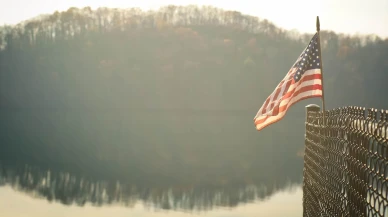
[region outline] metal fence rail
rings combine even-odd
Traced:
[[[388,111],[355,107],[345,107],[323,112],[319,111],[319,107],[315,105],[307,106],[306,118],[303,193],[303,216],[313,217],[324,216],[347,216],[351,217],[360,216],[388,216]]]

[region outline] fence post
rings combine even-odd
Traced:
[[[307,144],[306,139],[307,133],[306,135],[307,130],[308,118],[308,113],[311,111],[315,112],[319,112],[321,107],[315,104],[310,104],[305,107],[306,111],[305,127],[305,138],[304,155],[304,159],[303,178],[303,203],[303,217],[305,217],[307,216],[306,209],[306,204],[307,206],[306,199],[306,187],[307,189],[306,182],[306,148]]]
[[[319,112],[320,110],[320,106],[319,106],[315,104],[310,104],[305,107],[306,109],[306,120],[307,118],[307,113],[310,111]]]
[[[305,127],[307,126],[308,114],[308,112],[312,111],[315,112],[319,112],[320,110],[320,106],[319,106],[315,104],[310,104],[305,107],[306,109],[306,114]],[[306,133],[305,136],[306,138]]]

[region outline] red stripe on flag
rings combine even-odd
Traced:
[[[298,93],[301,92],[300,89],[304,89],[302,90],[307,91],[309,90],[305,88],[310,86],[306,86],[299,89],[297,88],[299,87],[296,87],[290,91],[286,92],[282,98],[282,100],[278,102],[278,103],[272,112],[272,113],[269,114],[269,116],[274,116],[278,114],[280,112],[277,107],[279,107],[282,101],[289,98],[293,96],[295,91],[296,90],[298,89]],[[290,80],[292,81],[286,84],[288,85],[285,90],[289,90],[288,89],[291,84],[294,84],[294,80]],[[304,79],[302,79],[298,82],[300,82],[309,81]],[[268,110],[271,111],[271,110],[273,107],[272,108]],[[261,113],[264,114],[264,112]],[[300,84],[302,83],[298,83]]]
[[[276,100],[282,88],[283,83],[284,85],[285,80],[282,80],[277,89],[273,98],[274,99]]]
[[[284,95],[288,90],[290,86],[290,85],[294,83],[294,82],[293,78],[292,80],[289,80],[286,84],[286,86],[283,93],[282,99],[283,101]],[[280,102],[273,108],[272,115],[273,116],[274,116],[278,114],[279,112],[279,110]]]
[[[261,128],[256,128],[258,131],[264,128],[269,125],[277,122],[281,120],[284,116],[280,117],[261,126],[259,127]],[[304,97],[296,101],[289,105],[289,107],[290,107],[294,104],[302,100],[304,100],[310,98],[314,98],[323,96],[320,94],[316,94],[318,95],[312,95]],[[256,126],[258,125],[257,123]]]
[[[265,113],[266,111],[266,107],[267,107],[271,97],[271,95],[270,95],[265,102],[263,106],[263,109],[261,113]]]
[[[298,95],[308,91],[318,90],[322,90],[322,85],[318,84],[314,84],[316,85],[312,85],[306,86],[301,88],[296,91],[295,92],[296,88],[289,92],[290,93],[292,97],[288,97],[279,102],[277,106],[280,107],[278,109],[276,112],[276,114],[274,114],[274,112],[268,115],[266,118],[258,120],[255,120],[255,126],[264,122],[269,118],[275,116],[284,111],[287,110],[290,105],[294,104],[294,102],[290,104],[288,103],[284,105],[281,107],[278,106],[280,106],[281,102],[286,99],[291,98],[290,101],[294,98],[298,96]]]
[[[309,75],[305,77],[303,77],[300,81],[299,79],[298,84],[300,84],[304,82],[317,79],[321,79],[321,74],[312,74],[314,75]],[[293,94],[293,91],[289,91],[291,92],[287,92],[283,97],[283,99],[288,98]],[[297,89],[297,86],[293,89],[293,90]]]

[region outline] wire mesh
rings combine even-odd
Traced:
[[[366,216],[371,217],[388,216],[388,190],[388,149],[388,110],[367,109],[359,107],[345,107],[323,112],[307,111],[306,123],[305,146],[303,181],[303,216],[311,217],[326,216]]]

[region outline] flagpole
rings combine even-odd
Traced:
[[[321,49],[320,34],[320,25],[319,16],[317,16],[316,21],[316,27],[318,39],[319,45],[319,58],[321,71],[321,75],[322,93],[322,111],[325,112],[325,105],[324,90],[324,86],[323,69],[322,60]],[[324,125],[325,123],[325,116],[324,114],[323,119]]]

